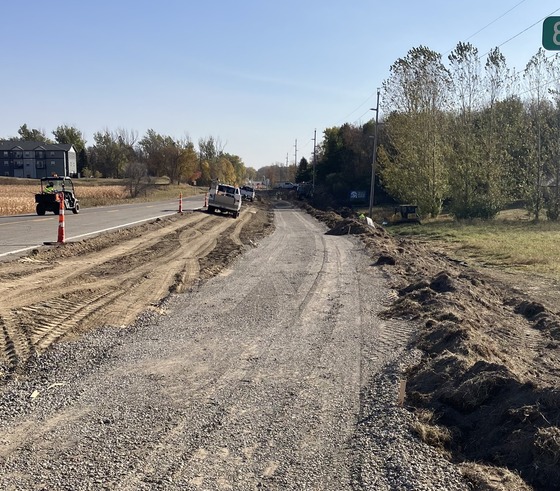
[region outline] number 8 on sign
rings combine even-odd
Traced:
[[[543,24],[542,43],[543,47],[547,50],[560,50],[560,17],[549,17],[544,20]]]

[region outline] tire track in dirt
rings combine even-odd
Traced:
[[[366,320],[353,314],[368,310],[363,303],[371,299],[371,293],[358,281],[359,271],[344,267],[354,252],[321,235],[315,241],[318,254],[313,254],[308,247],[301,248],[314,258],[306,265],[304,279],[299,281],[277,265],[292,262],[295,248],[287,233],[276,233],[274,245],[267,248],[265,258],[274,257],[277,266],[272,272],[255,268],[255,277],[267,276],[267,287],[282,303],[282,308],[292,311],[293,315],[286,319],[278,312],[266,322],[267,330],[275,330],[269,342],[264,342],[256,325],[253,341],[228,343],[227,354],[211,361],[212,374],[190,375],[197,392],[199,422],[181,419],[158,439],[160,445],[147,456],[146,472],[128,476],[121,484],[128,489],[163,480],[163,476],[173,475],[171,480],[194,489],[208,489],[208,481],[213,480],[227,488],[242,474],[257,487],[264,486],[274,474],[286,472],[286,466],[293,472],[316,472],[308,464],[310,454],[326,459],[336,468],[350,467],[347,450],[334,443],[325,447],[316,447],[315,442],[328,427],[346,428],[347,420],[337,416],[345,397],[333,390],[350,358],[360,368],[360,339],[365,334],[357,327]],[[205,304],[204,310],[219,302],[233,320],[264,288],[262,282],[238,292],[237,298],[218,298]],[[232,438],[229,430],[236,427],[251,428],[251,433],[270,436],[281,441],[297,441],[296,451],[278,461],[278,449],[271,451],[267,440],[250,440],[244,432]],[[277,375],[283,380],[291,380],[290,387],[270,408],[265,402],[278,387],[262,374],[278,371],[278,356],[285,360],[279,365],[290,368]],[[399,342],[387,343],[376,347],[384,353],[383,359],[393,356],[409,337],[409,327],[398,331]],[[361,385],[363,376],[370,378],[360,370],[350,370],[351,376],[345,377],[342,386]],[[189,356],[196,360],[205,357],[198,347],[204,346],[203,338],[196,338]],[[266,413],[253,418],[247,407],[266,407]],[[318,389],[311,392],[304,383],[298,381],[302,379],[313,379]],[[394,326],[387,322],[382,335],[389,337]],[[282,212],[277,214],[280,229],[285,228]],[[163,459],[169,448],[174,448],[174,457]],[[264,378],[269,386],[255,391]],[[309,370],[301,371],[302,360],[306,360]],[[294,428],[309,428],[305,434],[299,434]],[[205,375],[210,384],[198,386]],[[307,414],[323,414],[310,421]],[[188,436],[197,427],[205,429]],[[253,403],[255,397],[261,397],[260,404]],[[305,221],[297,214],[290,218]],[[362,334],[348,336],[347,331]],[[353,411],[357,413],[358,397]],[[353,414],[351,408],[343,414]],[[259,454],[258,461],[252,454]]]
[[[23,367],[30,357],[43,351],[59,339],[71,337],[101,325],[123,326],[132,323],[144,310],[157,309],[162,300],[172,292],[180,292],[196,283],[200,275],[199,261],[212,253],[219,243],[221,249],[218,254],[213,254],[212,261],[224,263],[231,259],[230,252],[244,248],[240,236],[243,228],[249,227],[258,212],[266,217],[266,211],[252,206],[243,211],[237,220],[200,213],[178,215],[79,242],[40,251],[31,256],[0,265],[0,299],[0,377]]]
[[[213,376],[209,377],[210,383],[197,386],[204,377],[197,378],[188,386],[194,386],[203,407],[197,411],[198,421],[192,421],[181,418],[177,424],[161,432],[158,437],[159,446],[148,451],[144,457],[145,473],[139,473],[137,469],[119,481],[119,488],[132,489],[153,482],[159,482],[163,475],[172,475],[175,482],[184,482],[196,488],[201,485],[208,466],[219,465],[230,469],[233,474],[241,459],[252,461],[251,454],[255,449],[250,446],[233,449],[223,446],[214,447],[213,441],[221,426],[231,424],[234,420],[247,417],[240,408],[250,405],[247,401],[254,396],[254,383],[260,379],[265,368],[275,364],[279,346],[284,346],[284,336],[291,337],[285,324],[280,321],[275,327],[279,334],[275,343],[262,346],[256,341],[247,345],[234,343],[229,346],[228,355],[212,363]],[[324,238],[320,236],[313,241],[325,252],[313,258],[308,268],[305,281],[296,287],[284,275],[268,277],[275,292],[292,292],[296,306],[296,323],[304,323],[302,319],[313,296],[325,298],[325,316],[333,310],[328,305],[327,293],[330,289],[325,283],[327,276],[333,276],[333,271],[341,272],[340,253],[336,250],[331,251],[332,259],[328,260],[329,255]],[[297,413],[297,404],[311,404],[301,384],[297,384],[297,389],[282,403],[271,408],[270,421],[279,421],[285,412],[292,414]],[[262,284],[258,283],[244,294],[232,299],[232,305],[227,310],[231,316],[249,302],[258,288],[262,289]],[[273,246],[267,249],[267,259],[286,253],[286,238],[289,234],[284,232],[277,235]],[[175,457],[162,465],[162,454],[175,447]],[[322,347],[313,345],[313,354],[306,352],[304,357],[321,357]],[[311,375],[320,380],[325,367],[323,362]],[[196,351],[200,341],[192,347],[191,357],[200,359],[203,355]],[[219,401],[236,401],[226,412]],[[330,336],[331,328],[322,331],[323,341]],[[192,436],[192,427],[205,429]],[[259,432],[268,433],[268,421]],[[274,463],[269,463],[268,472],[273,473]],[[263,479],[257,474],[252,476],[258,483]],[[313,317],[314,308],[306,314]],[[265,482],[267,470],[262,468]],[[254,428],[257,420],[251,422]],[[185,447],[185,441],[191,442]]]

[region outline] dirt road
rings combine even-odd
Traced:
[[[557,286],[524,278],[518,281],[476,270],[427,245],[392,237],[381,228],[372,229],[361,221],[311,209],[305,213],[277,200],[272,213],[259,204],[246,206],[238,220],[199,213],[180,215],[145,226],[34,254],[25,259],[0,265],[1,386],[0,398],[0,489],[219,490],[223,489],[318,490],[466,490],[553,490],[560,477],[560,394],[557,388],[560,333]],[[407,382],[404,408],[398,401]]]
[[[83,333],[82,338],[59,343],[41,357],[29,357],[24,376],[10,378],[0,399],[0,461],[4,470],[0,478],[1,489],[179,489],[183,490],[254,489],[296,490],[393,489],[405,473],[388,472],[377,462],[385,450],[372,440],[369,421],[375,404],[396,408],[397,396],[394,381],[376,380],[385,388],[375,398],[370,387],[384,365],[396,360],[409,339],[413,324],[380,320],[377,312],[390,304],[385,276],[373,268],[358,239],[325,235],[326,227],[301,211],[277,203],[274,232],[227,269],[226,255],[260,238],[248,235],[251,229],[262,232],[270,216],[261,209],[248,207],[239,220],[195,214],[147,227],[141,236],[114,237],[114,245],[92,246],[93,241],[60,251],[69,257],[37,255],[34,261],[20,262],[2,270],[12,287],[3,289],[2,317],[8,366],[23,360],[35,349],[41,350],[64,333]],[[415,472],[425,449],[409,453],[410,479],[418,489],[463,489],[458,472],[437,455],[431,457],[440,475],[425,486],[430,472]],[[131,328],[90,329],[101,324],[118,326],[130,322],[142,306],[152,303],[153,309]],[[157,303],[163,292],[187,288],[191,291]],[[393,452],[400,453],[399,435],[390,437]]]

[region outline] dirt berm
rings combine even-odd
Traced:
[[[384,312],[384,316],[411,320],[420,326],[415,344],[423,353],[422,362],[408,372],[406,405],[419,414],[418,433],[428,441],[451,453],[456,462],[472,462],[462,465],[464,471],[482,489],[528,489],[517,475],[536,490],[560,489],[560,392],[557,385],[560,372],[560,313],[558,309],[558,286],[541,279],[476,270],[425,245],[411,240],[389,236],[381,226],[373,229],[361,221],[308,208],[308,212],[330,225],[330,234],[358,234],[371,254],[372,265],[386,270],[398,295],[391,308]]]
[[[372,257],[371,267],[383,269],[395,291],[395,301],[383,315],[415,323],[419,330],[413,344],[423,352],[422,361],[407,374],[405,406],[418,414],[418,436],[447,453],[480,489],[560,489],[560,395],[557,382],[560,369],[560,316],[557,310],[558,287],[536,278],[500,274],[496,271],[474,269],[427,245],[389,235],[382,227],[370,228],[365,222],[307,208],[308,212],[329,225],[330,234],[357,234]],[[29,256],[0,264],[0,384],[25,372],[27,363],[58,340],[66,340],[102,324],[128,325],[145,309],[159,310],[162,301],[170,292],[183,291],[218,273],[238,254],[273,229],[272,217],[262,201],[246,206],[238,220],[192,212],[60,247],[33,251]]]

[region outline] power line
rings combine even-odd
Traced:
[[[360,117],[353,121],[353,124],[355,124],[361,121],[362,118],[372,110],[368,108],[369,109],[360,116]]]
[[[464,41],[465,42],[471,39],[484,30],[492,25],[496,22],[504,17],[520,5],[526,1],[527,0],[522,0],[519,2],[511,8],[478,30],[473,34],[466,38]],[[449,53],[454,49],[452,48],[448,50],[441,56],[444,56]]]
[[[377,91],[375,91],[370,95],[368,96],[366,100],[365,100],[355,109],[351,112],[344,118],[341,119],[345,120],[348,120],[349,117],[356,112],[362,107],[371,99],[375,96]],[[361,118],[363,115],[359,117]]]
[[[547,18],[560,11],[559,7],[547,15],[541,18],[526,28],[520,31],[505,41],[486,52],[478,57],[479,61],[493,50],[492,49],[499,48],[503,46],[529,30]],[[468,37],[463,41],[468,41],[504,17],[525,2],[527,0],[521,0],[512,7],[503,13]],[[367,103],[377,92],[377,90],[371,94],[357,107],[345,117],[338,121],[345,121]],[[356,123],[368,113],[370,109],[369,109],[352,122]],[[560,78],[546,83],[541,87],[545,87],[555,82],[560,81]],[[453,48],[443,53],[442,57],[452,51]],[[556,56],[555,54],[548,57],[550,58]],[[522,95],[528,91],[526,91],[518,95]]]
[[[527,31],[544,20],[548,17],[559,11],[560,11],[560,7],[529,26],[497,46],[494,48],[499,48],[504,45],[516,38],[520,35]],[[493,47],[492,49],[488,51],[479,57],[479,59],[480,59],[485,56],[492,51]]]
[[[467,41],[469,40],[493,24],[502,18],[526,1],[527,0],[522,0],[503,14],[498,17],[482,28],[477,31],[473,34],[464,40]]]
[[[504,17],[526,1],[527,0],[522,0],[506,11],[465,39],[466,42]],[[514,39],[534,26],[546,18],[560,10],[560,8],[557,9],[528,27],[502,43],[496,47],[500,47]],[[348,118],[362,107],[377,93],[373,92],[370,96],[355,109],[339,122],[348,120]],[[361,120],[369,111],[369,109],[352,122],[355,123]],[[480,59],[488,54],[492,50],[490,50],[478,58]],[[453,50],[451,49],[442,54],[444,56]]]

